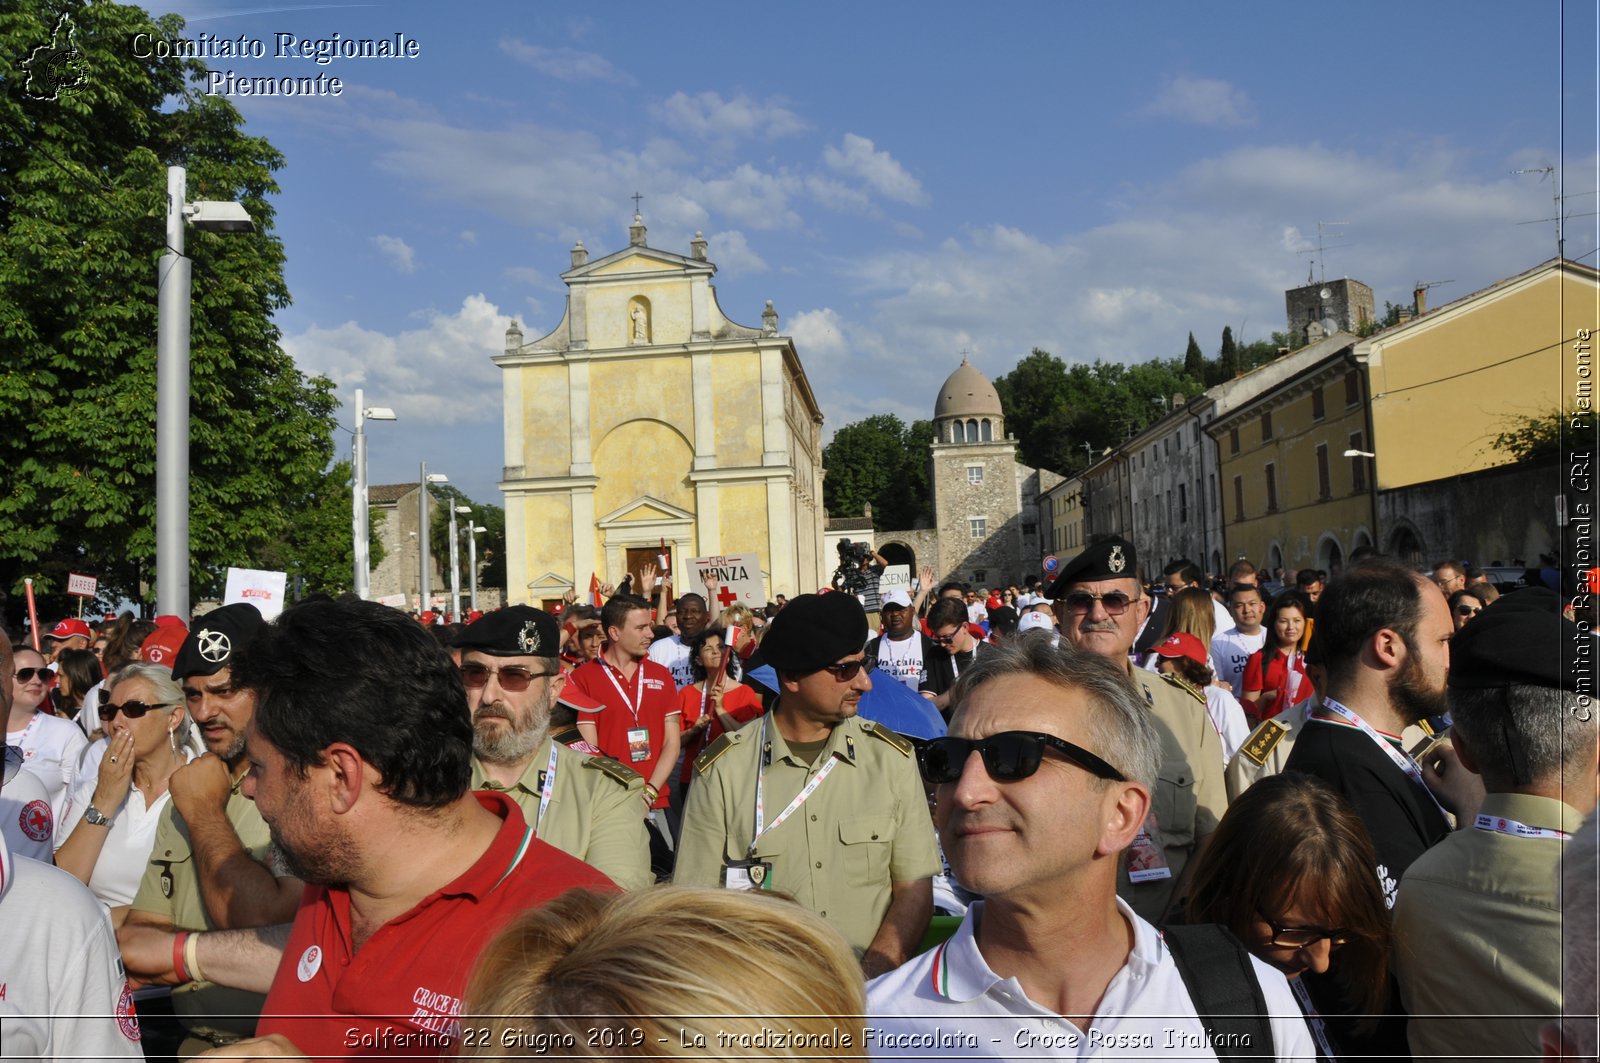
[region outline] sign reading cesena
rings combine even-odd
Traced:
[[[763,608],[766,603],[763,578],[758,554],[746,554],[713,556],[691,559],[690,564],[699,581],[706,589],[708,611],[714,616],[724,609],[734,605],[743,605],[753,610]]]

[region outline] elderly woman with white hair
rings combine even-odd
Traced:
[[[156,828],[169,797],[168,785],[172,774],[192,756],[188,741],[191,728],[182,691],[165,666],[136,662],[123,667],[108,680],[97,711],[107,734],[107,746],[96,774],[79,779],[70,807],[78,819],[55,855],[57,865],[85,883],[112,912],[114,922],[120,923],[136,894],[155,842]]]

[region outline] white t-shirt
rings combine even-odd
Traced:
[[[988,611],[983,601],[979,601],[967,604],[966,608],[968,614],[969,622],[975,624],[979,624],[988,619]]]
[[[694,680],[690,658],[690,649],[681,636],[675,634],[666,639],[652,641],[648,651],[648,658],[668,669],[672,674],[675,684],[681,689],[692,684]]]
[[[973,931],[987,902],[974,902],[950,941],[869,982],[866,1048],[874,1058],[1057,1058],[1216,1060],[1179,971],[1159,932],[1118,898],[1117,908],[1134,930],[1133,949],[1108,985],[1089,1030],[1079,1030],[1070,1021],[1029,999],[1016,978],[1002,978],[988,966],[977,946]],[[1316,1046],[1288,982],[1281,973],[1252,957],[1252,965],[1266,1003],[1276,1059],[1315,1062]]]
[[[1229,683],[1236,699],[1242,695],[1242,674],[1250,656],[1262,648],[1265,642],[1266,630],[1264,626],[1254,635],[1244,635],[1236,625],[1224,629],[1212,639],[1211,655],[1218,668],[1217,678]]]
[[[914,629],[907,638],[897,641],[885,635],[879,639],[877,670],[894,678],[915,693],[927,676],[926,664],[923,659],[922,640]]]
[[[77,767],[81,753],[88,743],[86,736],[74,722],[37,711],[21,731],[7,731],[6,744],[22,748],[24,756],[24,769],[33,772],[44,784],[49,793],[54,822],[58,827],[65,817],[67,801],[77,776]]]
[[[136,786],[131,786],[125,804],[119,809],[98,809],[114,821],[110,828],[88,828],[108,831],[88,885],[95,895],[107,908],[131,904],[150,859],[161,814],[170,800],[170,793],[165,792],[152,804],[147,806],[143,792]],[[98,781],[97,773],[80,778],[71,797],[69,814],[70,826],[59,835],[62,844],[80,824],[92,800]]]
[[[13,776],[0,787],[0,835],[6,847],[15,854],[49,863],[53,858],[54,815],[49,802],[48,790],[35,773],[18,768]]]
[[[78,1060],[143,1059],[138,1023],[109,915],[83,884],[65,871],[0,849],[0,985],[6,988],[0,1000],[0,1048],[6,1058]]]
[[[1208,684],[1204,690],[1208,715],[1221,740],[1225,768],[1249,736],[1251,729],[1240,703],[1229,691],[1214,684]]]

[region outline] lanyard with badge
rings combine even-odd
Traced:
[[[1522,839],[1538,839],[1543,838],[1570,841],[1571,834],[1557,829],[1536,827],[1502,817],[1491,816],[1479,813],[1475,818],[1473,825],[1476,829]]]
[[[1321,708],[1313,718],[1325,723],[1340,723],[1363,731],[1407,777],[1427,794],[1448,823],[1450,817],[1426,783],[1417,762],[1408,754],[1397,749],[1387,741],[1369,724],[1347,707],[1330,698],[1324,697]],[[1330,715],[1338,719],[1327,719]]]
[[[629,758],[632,763],[641,763],[649,760],[651,753],[648,727],[640,725],[638,706],[642,705],[644,697],[644,661],[637,662],[635,676],[635,697],[630,700],[623,686],[618,680],[617,670],[608,662],[602,659],[601,664],[604,672],[621,698],[630,715],[635,726],[627,730]]]
[[[534,828],[536,834],[542,827],[542,823],[548,811],[554,796],[558,765],[558,755],[559,743],[549,739],[551,747],[546,769],[541,783],[540,804]]]
[[[758,861],[755,857],[758,842],[762,836],[776,829],[789,819],[821,785],[839,762],[838,758],[829,756],[825,765],[781,812],[768,825],[764,821],[764,771],[771,750],[769,734],[770,716],[763,718],[762,737],[763,752],[758,761],[755,794],[754,829],[745,860],[727,861],[722,871],[722,885],[727,888],[744,890],[771,889],[771,861]]]

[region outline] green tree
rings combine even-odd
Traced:
[[[1188,341],[1184,361],[1184,370],[1187,375],[1196,381],[1207,382],[1208,372],[1207,362],[1200,347],[1191,331],[1188,335]],[[1225,329],[1225,336],[1231,335]]]
[[[1241,364],[1240,353],[1230,326],[1225,326],[1222,333],[1220,347],[1214,377],[1209,383],[1219,383],[1234,379],[1245,367]]]
[[[1596,422],[1591,412],[1563,413],[1557,410],[1535,416],[1514,415],[1501,420],[1499,432],[1491,439],[1490,449],[1511,455],[1516,462],[1546,462],[1558,460],[1564,452],[1580,448],[1592,452]]]
[[[824,504],[830,517],[859,517],[870,502],[875,527],[883,529],[914,528],[929,515],[928,448],[933,439],[932,422],[919,420],[908,427],[893,414],[878,414],[840,428],[824,451]]]
[[[320,593],[338,594],[353,588],[353,544],[351,538],[352,465],[349,461],[340,461],[329,468],[277,540],[260,546],[254,558],[259,567],[288,573],[292,590],[297,579],[303,594]],[[375,569],[385,556],[380,534],[385,512],[374,512],[369,522],[369,567]],[[209,588],[210,596],[220,596],[220,588]]]
[[[1060,470],[1066,468],[1079,442],[1065,434],[1071,421],[1073,408],[1069,400],[1072,389],[1068,367],[1059,358],[1036,347],[1008,373],[993,380],[1006,418],[1006,430],[1018,440],[1019,460],[1026,465]]]
[[[327,550],[289,527],[330,494],[334,399],[330,381],[306,379],[282,350],[272,314],[289,303],[271,197],[284,159],[265,139],[244,135],[240,114],[224,99],[201,92],[202,63],[178,58],[136,58],[127,43],[139,32],[170,39],[182,33],[183,20],[101,0],[17,0],[0,10],[0,340],[0,465],[7,473],[0,495],[0,588],[15,592],[30,574],[45,593],[60,589],[69,570],[93,572],[108,592],[138,598],[153,582],[157,262],[164,250],[166,165],[187,166],[189,199],[240,200],[256,220],[256,234],[185,234],[192,267],[191,576],[196,597],[219,588],[226,566],[256,566],[275,545],[285,566],[333,573]],[[70,16],[81,81],[44,100],[20,65],[51,39],[61,13]]]
[[[475,502],[452,485],[444,484],[428,488],[434,504],[430,509],[430,526],[429,547],[443,577],[443,584],[437,591],[448,594],[450,574],[450,538],[449,531],[451,506],[465,506],[470,512],[457,514],[457,530],[461,538],[458,547],[461,587],[464,604],[471,584],[469,570],[469,549],[466,529],[476,525],[486,528],[477,540],[478,588],[506,586],[504,510],[500,507]]]

